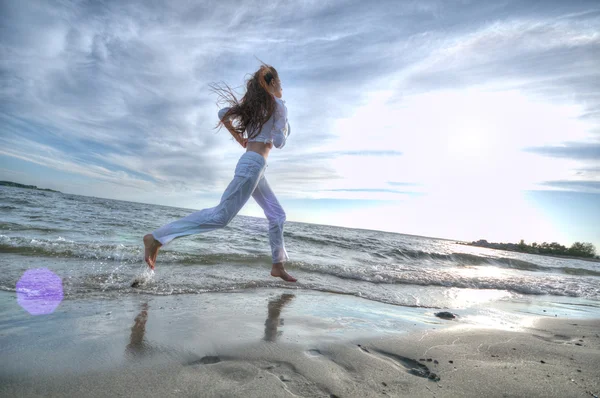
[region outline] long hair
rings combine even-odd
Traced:
[[[268,86],[272,83],[274,79],[279,79],[278,74],[274,67],[264,64],[248,79],[246,86],[246,92],[242,99],[238,100],[230,86],[225,83],[214,83],[210,85],[211,91],[218,95],[217,104],[222,104],[230,107],[222,119],[227,120],[231,118],[233,127],[236,133],[243,137],[244,132],[248,132],[248,138],[252,138],[258,135],[264,124],[270,119],[276,108],[276,103],[274,97],[268,90]],[[218,128],[223,126],[222,121],[219,121]]]

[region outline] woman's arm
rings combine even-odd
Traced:
[[[225,119],[223,118],[225,114],[229,109],[230,108],[224,108],[220,110],[218,114],[219,118],[223,124],[240,145],[245,148],[247,144],[247,140],[243,139],[237,132],[234,128],[230,120],[229,119]]]
[[[275,116],[274,129],[272,134],[273,144],[276,148],[283,148],[289,135],[289,131],[290,127],[288,122],[287,113],[287,108],[283,102],[277,99],[277,108],[274,115]]]

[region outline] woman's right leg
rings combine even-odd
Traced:
[[[222,196],[220,203],[215,207],[198,211],[178,220],[163,226],[144,237],[145,251],[145,260],[153,270],[155,264],[157,253],[160,247],[168,243],[172,240],[183,236],[205,232],[224,227],[230,222],[241,209],[250,197],[264,171],[265,164],[263,158],[262,162],[256,158],[261,156],[252,152],[250,156],[247,152],[240,160],[237,165],[234,178],[230,183]]]
[[[284,245],[283,229],[286,218],[285,212],[273,192],[266,179],[263,175],[260,179],[252,195],[253,197],[263,210],[269,222],[269,238],[272,254],[272,266],[271,275],[282,279],[288,282],[296,282],[296,278],[288,274],[284,267],[283,263],[289,259]]]

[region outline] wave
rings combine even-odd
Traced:
[[[109,243],[83,242],[76,242],[60,238],[53,240],[39,238],[35,239],[20,237],[8,237],[0,234],[0,253],[18,254],[23,256],[73,258],[73,259],[109,261],[125,263],[138,263],[143,261],[143,249],[141,245],[129,245]],[[188,253],[166,250],[161,252],[160,262],[170,264],[195,265],[214,265],[226,263],[233,264],[267,264],[271,263],[271,257],[265,254],[239,253]]]
[[[330,246],[334,246],[355,251],[367,251],[373,256],[382,259],[398,260],[404,263],[414,263],[414,261],[440,261],[462,266],[469,265],[487,265],[502,266],[521,270],[540,271],[547,271],[552,269],[550,268],[541,266],[531,262],[515,259],[503,257],[491,257],[483,256],[467,253],[453,253],[449,254],[428,252],[420,250],[413,250],[401,248],[392,248],[382,249],[382,242],[376,239],[369,238],[359,239],[348,239],[328,234],[321,234],[314,236],[309,236],[291,233],[285,233],[291,238],[295,240],[325,247]]]
[[[376,251],[378,247],[381,248],[381,242],[371,238],[366,238],[356,239],[346,236],[339,236],[323,233],[310,236],[298,233],[290,232],[285,231],[286,238],[290,238],[298,242],[303,242],[323,246],[336,246],[344,249],[357,250],[363,250]]]
[[[154,296],[170,296],[215,293],[228,293],[249,291],[259,289],[289,289],[289,284],[274,279],[268,280],[258,280],[243,282],[230,281],[224,284],[217,283],[202,285],[196,285],[192,283],[180,284],[174,284],[162,281],[157,281],[151,278],[134,278],[142,282],[135,287],[131,287],[132,278],[121,278],[111,274],[103,274],[85,278],[76,285],[71,280],[63,287],[64,299],[88,298],[92,295],[118,296],[124,294],[142,294]],[[406,307],[419,308],[438,308],[438,307],[414,302],[414,298],[393,299],[372,293],[347,290],[340,287],[310,283],[299,283],[294,285],[294,290],[303,290],[359,297],[367,300]],[[15,284],[10,285],[0,282],[0,291],[16,292]]]
[[[291,265],[300,280],[293,288],[339,294],[351,295],[374,301],[404,306],[427,307],[406,289],[410,286],[506,291],[526,295],[547,295],[576,297],[599,298],[596,284],[589,282],[581,283],[568,278],[558,276],[543,279],[511,277],[505,278],[476,277],[472,278],[441,272],[427,272],[411,270],[394,275],[390,274],[376,274],[337,269],[320,270],[319,276],[309,273],[311,268],[301,264]],[[290,288],[290,285],[277,279],[262,279],[264,268],[259,272],[244,271],[248,280],[231,277],[231,271],[236,275],[237,269],[228,269],[223,273],[202,272],[182,277],[180,272],[170,271],[161,275],[160,279],[147,278],[135,288],[131,288],[131,281],[139,278],[134,267],[117,267],[110,271],[105,268],[92,274],[72,275],[63,279],[65,296],[71,298],[100,293],[107,294],[131,294],[170,295],[241,291],[262,288]],[[10,277],[0,275],[0,290],[15,292],[15,281],[7,281]]]
[[[2,205],[5,206],[9,206],[14,208],[16,209],[18,208],[13,206],[28,206],[36,204],[33,201],[25,199],[17,198],[3,197],[3,202],[5,199],[8,204],[9,205]]]
[[[544,271],[550,270],[553,268],[544,267],[534,263],[523,260],[503,257],[489,257],[466,253],[453,253],[449,254],[426,252],[426,251],[395,248],[387,249],[382,250],[381,242],[375,239],[369,239],[367,238],[359,240],[348,239],[327,234],[321,234],[314,237],[299,234],[289,233],[285,233],[295,240],[321,246],[329,246],[331,245],[355,251],[367,251],[374,256],[383,259],[388,259],[399,260],[405,263],[410,263],[416,260],[431,261],[441,261],[450,263],[454,265],[491,265],[502,266],[521,270]]]
[[[467,253],[454,253],[448,254],[427,252],[416,250],[393,249],[383,254],[384,256],[391,257],[405,261],[412,260],[435,260],[447,262],[461,266],[470,265],[488,265],[501,266],[520,270],[541,271],[550,271],[555,268],[549,267],[545,267],[528,261],[502,257],[493,257],[483,256]]]
[[[600,272],[595,271],[582,268],[562,267],[560,268],[559,268],[563,273],[571,275],[592,276],[600,276]]]
[[[314,264],[304,263],[292,263],[291,267],[336,277],[342,279],[389,285],[404,285],[435,286],[451,288],[489,289],[498,290],[504,290],[527,295],[543,295],[548,294],[553,295],[578,297],[582,296],[591,297],[598,297],[598,291],[595,281],[588,283],[581,280],[571,280],[559,275],[548,275],[542,278],[538,276],[494,276],[464,275],[458,274],[453,270],[416,267],[397,270],[389,269],[380,269],[376,271],[371,269],[362,269],[323,267],[316,269]],[[597,272],[586,270],[592,273],[584,275],[598,276]]]
[[[57,228],[42,227],[40,226],[20,224],[7,222],[0,222],[0,230],[21,231],[25,231],[48,232],[60,232],[64,230]]]
[[[77,242],[60,238],[54,240],[37,238],[11,237],[0,235],[0,253],[9,253],[27,256],[46,257],[56,257],[133,263],[142,261],[142,246],[117,243]],[[546,267],[522,260],[506,258],[485,257],[464,253],[443,254],[394,249],[394,253],[404,260],[400,263],[388,263],[389,256],[378,252],[373,252],[373,257],[377,259],[372,265],[380,265],[382,269],[396,270],[405,270],[415,266],[421,271],[424,267],[449,268],[476,266],[487,266],[516,269],[526,271],[545,272],[553,274],[560,273],[581,276],[600,276],[600,272],[591,269],[572,267]],[[214,265],[226,263],[233,264],[264,265],[271,261],[270,255],[242,252],[218,253],[208,253],[204,252],[192,253],[166,249],[161,254],[161,262],[166,263],[189,265]],[[15,228],[23,230],[33,230],[45,232],[60,232],[60,229],[47,228],[6,223],[0,223],[0,229]],[[312,264],[301,261],[293,261],[288,264],[301,268],[307,263],[310,271],[327,273],[329,268],[319,264]],[[341,265],[330,269],[348,269],[356,270],[360,265],[348,267]],[[386,282],[380,278],[377,282]],[[388,283],[396,283],[392,280]]]

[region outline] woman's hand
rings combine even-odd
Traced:
[[[223,124],[234,138],[242,147],[246,148],[247,144],[247,139],[242,138],[235,130],[232,124],[229,120],[222,119],[221,121]]]

